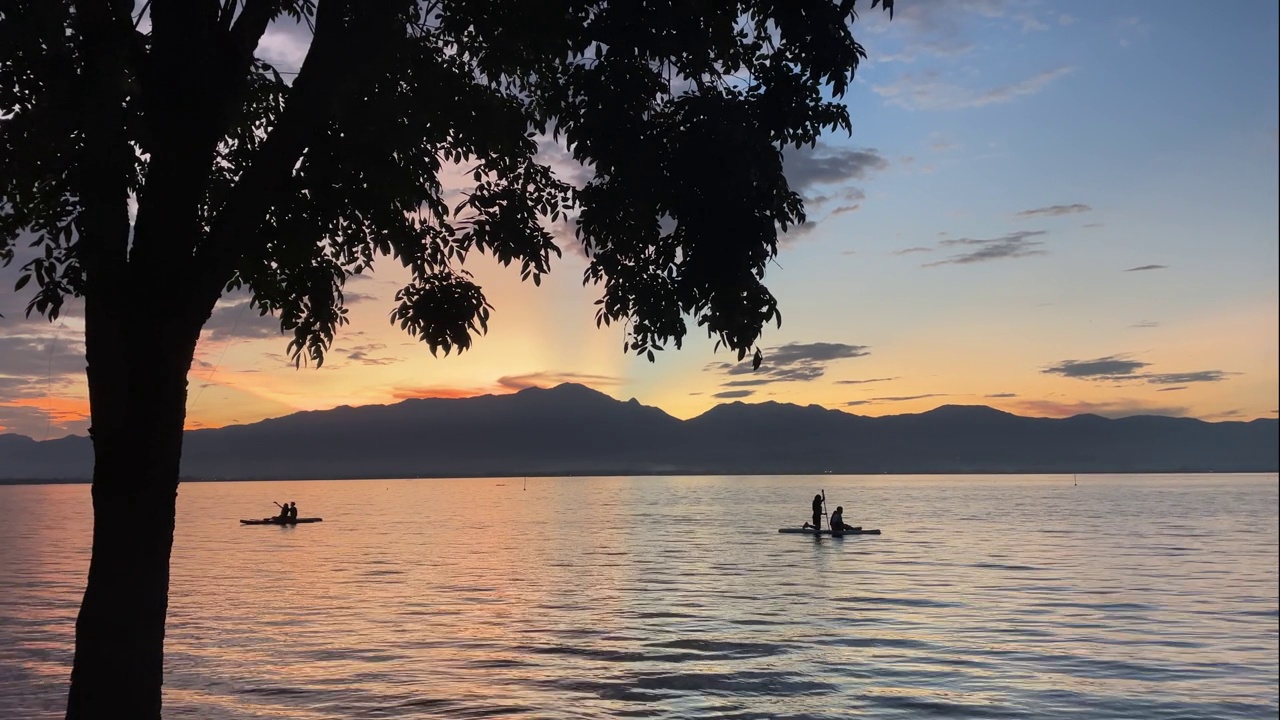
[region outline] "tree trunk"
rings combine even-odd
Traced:
[[[102,353],[102,357],[126,356],[127,364],[94,363],[95,342],[109,346],[115,338],[95,337],[93,318],[86,308],[90,390],[95,403],[93,435],[95,462],[92,493],[94,513],[93,548],[87,586],[76,625],[76,647],[66,717],[71,720],[90,718],[160,719],[165,625],[179,468],[185,412],[187,377],[199,328],[183,331],[161,319],[130,323],[124,353]],[[166,332],[166,323],[177,332]]]

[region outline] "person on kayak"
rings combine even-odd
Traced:
[[[289,519],[295,522],[298,518],[298,511],[296,507],[296,502],[291,501],[288,508]]]
[[[839,505],[831,515],[829,522],[831,530],[835,533],[854,530],[855,528],[844,523],[843,518],[843,507]]]
[[[821,520],[823,512],[823,495],[815,495],[812,505],[812,524],[806,522],[802,527],[806,529],[812,528],[813,530],[818,531],[821,529]]]
[[[284,521],[289,519],[290,515],[290,508],[288,503],[279,504],[277,505],[281,508],[280,513],[276,518],[278,520]]]

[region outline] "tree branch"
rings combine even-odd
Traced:
[[[236,185],[213,224],[208,240],[197,250],[195,266],[200,269],[195,288],[197,295],[195,311],[205,318],[257,238],[257,230],[286,185],[303,154],[333,120],[343,104],[355,96],[357,89],[384,70],[397,34],[405,32],[398,14],[406,3],[402,0],[322,0],[317,8],[315,34],[307,56],[291,88],[282,117]]]
[[[229,25],[230,46],[234,62],[242,70],[248,67],[248,62],[253,58],[253,52],[270,22],[277,15],[279,3],[268,0],[246,0],[245,6],[232,25],[230,17],[230,11],[226,11],[225,22]]]

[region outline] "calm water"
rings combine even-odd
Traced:
[[[488,480],[187,484],[181,489],[167,645],[166,718],[730,717],[735,718],[1275,718],[1277,714],[1277,477],[1270,476],[1086,477],[1074,488],[1069,477],[827,477],[538,479]],[[90,512],[88,486],[0,486],[0,718],[59,717],[71,658],[73,621],[88,563]],[[884,529],[884,535],[819,540],[775,532],[805,520],[812,495],[824,484],[831,504],[845,504],[847,522]],[[296,528],[240,527],[237,518],[263,517],[289,498],[325,522]]]

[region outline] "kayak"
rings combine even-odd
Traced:
[[[287,525],[322,522],[322,518],[310,518],[284,519],[274,517],[268,518],[252,520],[241,519],[239,523],[247,525]]]
[[[882,530],[876,529],[863,529],[859,527],[846,530],[836,533],[829,529],[825,529],[817,532],[818,535],[831,535],[838,537],[848,535],[880,535]],[[816,533],[813,529],[803,528],[782,528],[777,531],[783,534],[805,534],[812,535]]]

